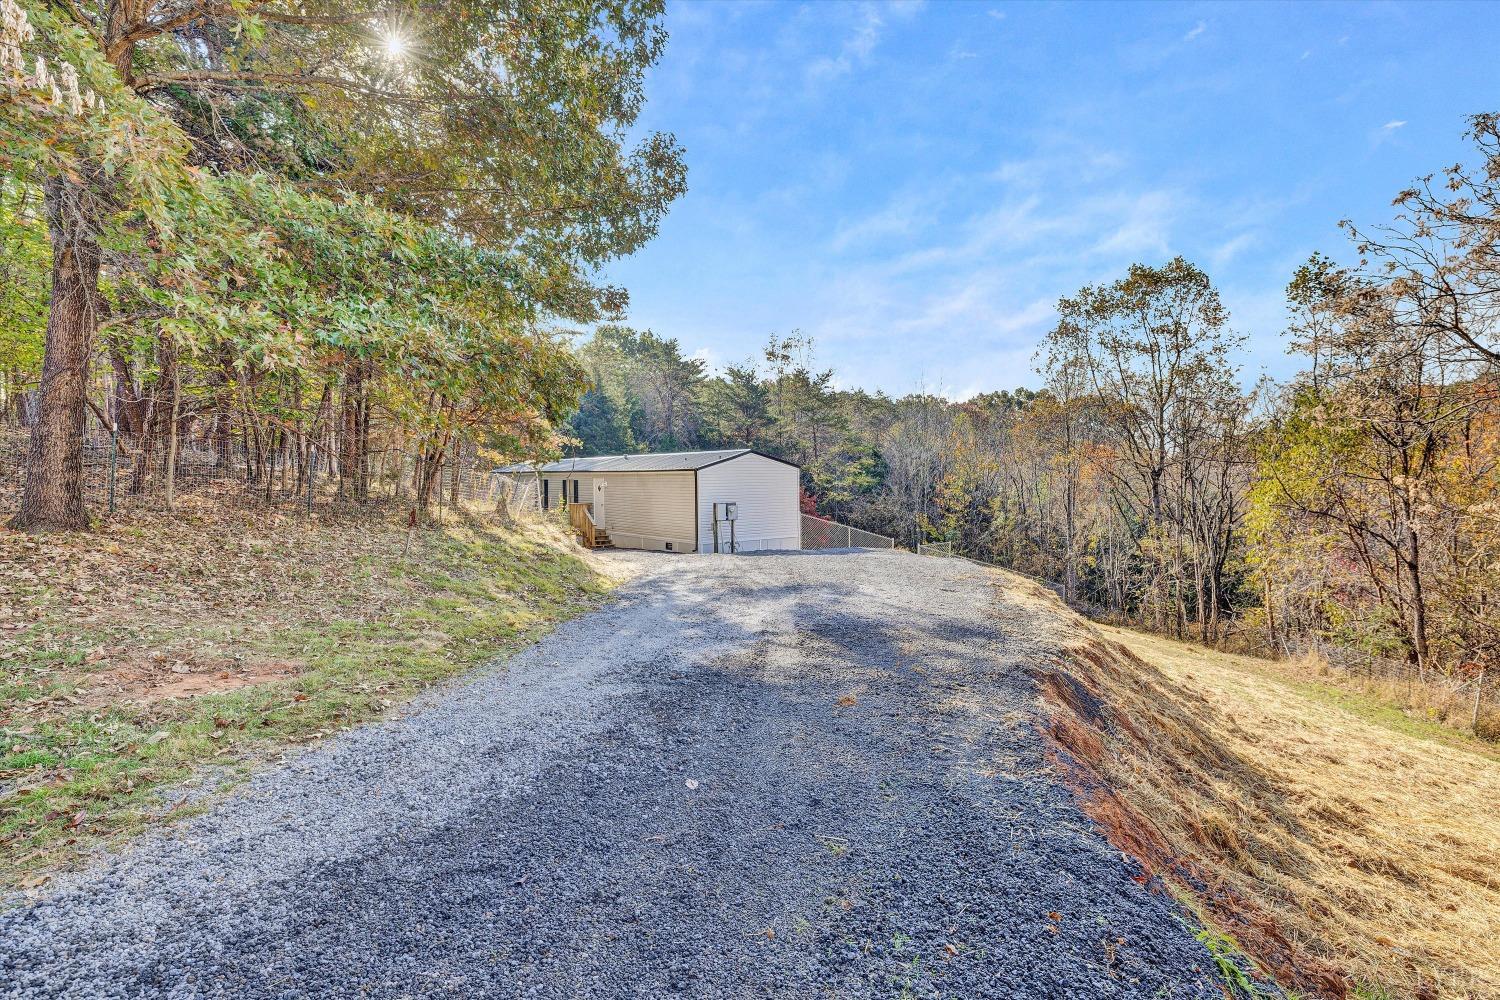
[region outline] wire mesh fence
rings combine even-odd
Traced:
[[[535,483],[516,482],[492,472],[496,464],[466,442],[454,441],[436,458],[419,444],[397,440],[367,448],[352,463],[338,435],[279,435],[260,441],[241,433],[219,433],[212,427],[194,427],[174,440],[156,440],[145,434],[126,434],[91,415],[80,446],[85,500],[92,516],[103,519],[130,510],[164,511],[186,501],[222,506],[268,506],[309,512],[326,507],[371,503],[414,504],[425,487],[428,510],[439,516],[447,509],[461,506],[520,511],[536,507]],[[0,503],[13,510],[26,482],[30,430],[19,423],[0,424]]]
[[[802,549],[866,548],[890,549],[895,547],[895,539],[836,522],[803,514],[801,518]]]
[[[953,542],[931,542],[929,543],[919,543],[917,547],[918,554],[942,557],[954,557]]]

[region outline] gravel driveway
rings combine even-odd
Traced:
[[[738,557],[615,555],[641,571],[610,607],[571,623],[505,665],[421,700],[402,718],[352,731],[261,774],[215,809],[0,915],[0,997],[695,997],[979,998],[1221,997],[1203,951],[1163,897],[1144,891],[1121,856],[1096,835],[1046,768],[1032,720],[1038,708],[1025,669],[1048,652],[1052,612],[1003,578],[965,562],[886,552],[782,554]]]

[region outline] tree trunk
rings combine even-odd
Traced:
[[[463,472],[463,443],[460,439],[454,446],[454,459],[452,465],[452,474],[450,486],[450,506],[457,510],[461,499],[461,483]]]
[[[176,468],[179,445],[180,373],[174,359],[172,369],[170,423],[165,472],[164,491],[165,506],[168,511],[172,511],[175,498]]]
[[[367,362],[358,361],[349,365],[345,372],[341,399],[339,469],[341,480],[348,485],[353,499],[357,501],[367,500],[369,495],[369,408],[367,386]]]
[[[1073,483],[1066,484],[1064,496],[1065,526],[1064,591],[1065,601],[1071,605],[1077,598],[1077,576],[1076,527]]]
[[[1416,531],[1408,526],[1407,531],[1405,559],[1412,589],[1410,627],[1414,653],[1418,669],[1419,678],[1425,681],[1425,671],[1430,662],[1425,597],[1421,567],[1419,541]]]
[[[84,503],[83,443],[86,415],[86,393],[92,342],[98,319],[98,282],[100,259],[95,213],[86,188],[57,176],[45,184],[45,206],[53,253],[50,302],[40,383],[38,418],[31,432],[26,481],[19,510],[10,523],[13,528],[29,530],[82,530],[91,523]]]
[[[277,483],[277,472],[284,433],[280,427],[273,427],[268,434],[266,445],[267,465],[263,496],[264,502],[269,505],[272,500]]]
[[[109,356],[114,374],[114,397],[111,415],[122,433],[132,437],[142,432],[145,404],[141,388],[137,385],[130,362],[119,345],[119,338],[117,330],[116,335],[109,338]]]
[[[424,443],[420,451],[416,469],[414,473],[415,507],[424,514],[430,509],[434,494],[438,492],[439,476],[445,456],[446,448],[445,443],[435,434]]]
[[[178,411],[177,388],[178,383],[176,345],[164,334],[160,334],[157,343],[157,369],[148,394],[143,383],[141,392],[146,407],[142,412],[138,455],[131,488],[132,495],[142,495],[148,492],[151,473],[151,466],[157,445],[176,433],[175,425]]]
[[[1264,580],[1263,602],[1266,615],[1266,629],[1268,646],[1273,651],[1278,648],[1276,629],[1276,617],[1270,578],[1268,573]]]
[[[227,472],[232,462],[233,448],[233,421],[234,401],[231,390],[233,378],[232,369],[227,360],[222,360],[215,374],[215,386],[213,400],[213,415],[209,440],[215,455],[215,467],[222,472]]]

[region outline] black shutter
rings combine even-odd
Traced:
[[[542,509],[546,511],[549,507],[549,480],[542,478]]]
[[[575,479],[573,481],[573,503],[579,503],[579,480]]]

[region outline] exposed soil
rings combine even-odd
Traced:
[[[225,658],[205,661],[191,656],[181,659],[168,659],[164,654],[156,658],[113,666],[105,670],[87,673],[75,696],[77,705],[84,708],[96,708],[108,705],[141,704],[226,692],[247,686],[292,677],[300,672],[301,666],[295,662],[282,660],[258,661],[244,663]]]

